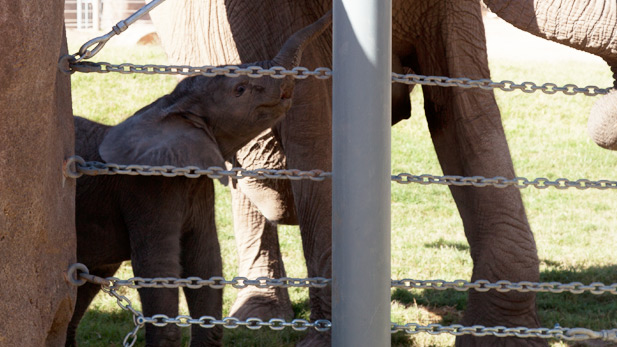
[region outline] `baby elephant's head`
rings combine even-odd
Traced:
[[[207,126],[218,143],[225,158],[233,154],[246,143],[264,130],[269,128],[282,119],[291,106],[294,86],[294,80],[290,77],[276,79],[268,77],[254,78],[244,76],[231,78],[223,76],[211,77],[197,76],[183,80],[169,97],[174,100],[168,110],[182,115],[197,123],[203,121],[202,126]]]
[[[224,165],[224,159],[228,159],[240,148],[261,132],[271,127],[284,116],[291,106],[294,82],[290,76],[280,79],[265,76],[260,78],[219,76],[215,77],[196,76],[185,79],[168,95],[143,108],[122,123],[110,129],[99,147],[99,152],[104,161],[122,164],[193,166],[206,167]],[[269,61],[245,64],[241,67],[256,66],[267,68],[280,65],[288,69],[298,66],[304,48],[330,25],[332,19],[330,11],[316,22],[298,31],[287,40],[276,57]]]

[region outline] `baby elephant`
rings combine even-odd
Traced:
[[[76,221],[77,235],[77,260],[87,266],[92,274],[104,277],[112,276],[123,261],[131,259],[135,276],[142,277],[183,277],[196,276],[204,278],[222,275],[222,264],[214,217],[214,192],[212,179],[205,177],[195,179],[182,177],[173,178],[117,175],[80,178],[77,183]],[[220,166],[248,141],[280,120],[290,107],[294,81],[289,77],[282,79],[240,77],[236,78],[195,76],[183,79],[173,91],[145,107],[119,125],[110,127],[75,116],[76,153],[88,161],[100,161],[122,164],[193,166],[201,167]],[[329,14],[291,36],[273,60],[252,64],[267,68],[280,65],[289,69],[298,65],[302,51],[311,40],[327,28],[332,19]],[[178,314],[178,289],[139,289],[145,317],[160,313],[175,318]],[[220,318],[222,314],[222,291],[205,288],[184,290],[191,316],[197,318],[206,315]],[[76,308],[67,332],[67,346],[76,345],[75,334],[78,323],[100,287],[86,283],[78,289]],[[146,324],[146,345],[151,346],[179,346],[181,338],[180,329],[172,324],[162,328]],[[221,345],[221,328],[208,329],[192,326],[191,346]]]

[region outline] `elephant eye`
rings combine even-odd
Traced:
[[[246,89],[246,85],[244,84],[240,84],[235,87],[235,96],[238,97],[242,95],[245,91]]]

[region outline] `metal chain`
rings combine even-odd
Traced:
[[[84,175],[94,176],[101,175],[117,175],[115,174],[171,177],[184,176],[190,178],[197,178],[203,176],[215,179],[225,176],[235,179],[251,178],[260,179],[278,179],[322,181],[327,178],[331,178],[332,173],[316,169],[305,171],[294,169],[280,170],[266,169],[248,170],[238,167],[228,170],[218,167],[211,167],[207,169],[201,169],[195,166],[181,167],[170,166],[120,165],[111,163],[89,162],[78,156],[73,156],[64,161],[64,173],[67,178],[78,178]],[[540,189],[545,189],[551,187],[561,190],[571,188],[576,188],[580,190],[591,189],[617,189],[617,181],[580,179],[574,181],[564,178],[559,178],[555,180],[550,180],[546,178],[536,178],[532,180],[522,177],[511,179],[500,177],[487,178],[482,176],[465,177],[448,175],[442,176],[426,174],[420,175],[413,175],[406,172],[391,176],[392,181],[402,184],[415,183],[425,185],[432,184],[462,186],[505,188],[511,186],[521,189],[531,186]]]
[[[330,279],[321,278],[303,279],[282,278],[277,280],[265,278],[249,280],[244,277],[236,277],[229,282],[220,277],[211,277],[208,281],[197,277],[190,277],[186,279],[166,278],[155,278],[151,279],[135,277],[128,280],[120,280],[116,278],[102,278],[90,275],[85,265],[77,263],[70,266],[67,275],[72,284],[80,285],[88,281],[93,283],[102,284],[102,290],[117,299],[117,304],[124,310],[130,311],[133,315],[135,328],[127,334],[123,342],[123,346],[134,346],[137,333],[146,323],[159,327],[174,324],[180,327],[187,327],[195,325],[205,328],[217,326],[232,329],[242,326],[255,330],[265,327],[275,330],[290,328],[297,331],[304,331],[312,327],[321,333],[331,329],[332,323],[327,320],[318,320],[311,322],[301,319],[295,319],[290,322],[277,318],[264,321],[258,318],[249,318],[244,321],[234,317],[228,317],[218,320],[211,316],[203,316],[197,319],[184,315],[173,318],[160,314],[145,318],[142,313],[133,308],[130,300],[115,290],[123,285],[133,288],[170,288],[185,287],[195,289],[205,286],[220,289],[227,285],[242,288],[251,285],[259,287],[271,286],[308,287],[316,286],[321,288],[331,283]],[[570,341],[578,341],[592,339],[617,342],[617,329],[597,331],[581,328],[562,328],[557,325],[554,329],[517,327],[511,328],[501,326],[489,327],[478,325],[467,327],[460,325],[443,326],[439,324],[421,325],[417,323],[410,323],[403,325],[392,323],[391,328],[392,334],[401,331],[411,335],[423,332],[433,335],[448,333],[457,336],[463,335],[532,338],[555,338]],[[548,283],[499,281],[494,283],[484,280],[479,280],[472,283],[462,280],[457,280],[450,282],[442,280],[424,280],[403,279],[391,281],[391,286],[396,288],[444,290],[449,289],[460,291],[475,290],[483,292],[491,290],[502,292],[516,291],[523,292],[542,292],[559,293],[567,291],[577,295],[588,291],[597,295],[605,293],[617,294],[617,283],[608,286],[598,282],[587,285],[577,282],[566,284],[555,282]]]
[[[145,5],[127,18],[118,22],[117,24],[113,26],[111,31],[104,35],[91,40],[82,45],[78,52],[72,55],[67,55],[61,58],[61,62],[78,62],[82,60],[91,58],[98,53],[113,36],[118,35],[127,30],[129,26],[166,0],[153,0]],[[91,46],[95,46],[94,49],[90,50]]]
[[[244,321],[234,317],[228,317],[218,320],[211,316],[205,316],[195,319],[186,315],[180,315],[174,318],[171,318],[163,314],[157,314],[150,317],[144,317],[142,316],[137,318],[137,323],[141,325],[146,324],[151,324],[157,327],[163,327],[169,324],[174,324],[180,327],[189,327],[193,325],[197,325],[203,328],[212,328],[216,326],[221,326],[228,329],[234,329],[243,326],[253,330],[257,330],[263,327],[268,327],[273,330],[282,330],[286,328],[291,328],[296,331],[303,331],[312,328],[320,332],[324,332],[330,330],[332,325],[330,321],[322,319],[312,322],[302,319],[295,319],[290,322],[288,322],[283,319],[275,318],[265,321],[258,318],[249,318]]]
[[[404,325],[394,324],[391,325],[391,332],[394,333],[401,331],[412,335],[420,333],[427,333],[433,335],[443,334],[445,333],[457,336],[465,335],[480,336],[512,337],[527,338],[555,338],[568,341],[578,341],[594,339],[600,339],[604,341],[608,341],[617,342],[617,329],[597,331],[581,328],[563,328],[556,325],[553,329],[545,328],[505,327],[504,326],[488,327],[477,325],[466,327],[462,325],[454,325],[444,326],[437,324],[422,325],[415,323],[409,323]]]
[[[84,175],[94,176],[101,175],[114,175],[118,174],[129,175],[157,176],[172,177],[183,176],[189,178],[197,178],[203,176],[207,176],[213,179],[218,179],[224,177],[229,177],[235,179],[251,178],[258,179],[281,179],[322,181],[327,178],[331,178],[331,173],[316,169],[308,171],[303,171],[296,169],[279,170],[269,169],[264,169],[248,170],[237,167],[230,170],[226,170],[220,167],[211,167],[204,170],[194,166],[181,167],[169,166],[127,165],[120,165],[111,163],[91,162],[87,162],[82,158],[78,156],[72,156],[66,160],[63,166],[65,176],[71,178],[78,178]]]
[[[104,278],[89,274],[88,268],[84,264],[76,263],[70,266],[67,272],[67,277],[71,283],[78,287],[88,282],[100,285],[105,288],[111,288],[113,289],[125,286],[131,288],[175,288],[184,287],[192,289],[198,289],[207,286],[213,289],[222,289],[228,285],[238,289],[242,289],[251,286],[259,288],[279,287],[284,288],[323,288],[327,286],[331,283],[331,279],[321,277],[305,278],[297,278],[285,277],[277,279],[262,277],[252,280],[245,277],[235,277],[231,280],[226,280],[222,277],[218,276],[214,276],[207,279],[203,279],[199,277],[178,278],[168,277],[150,278],[134,277],[127,280],[123,280],[113,277]],[[119,298],[122,302],[126,300]]]
[[[579,179],[574,181],[564,178],[559,178],[555,180],[550,180],[546,178],[537,178],[532,181],[523,177],[517,177],[513,179],[509,179],[502,177],[486,178],[482,176],[465,177],[461,176],[442,176],[426,174],[420,175],[414,175],[407,173],[403,173],[392,176],[392,181],[402,184],[416,183],[425,185],[434,184],[460,186],[464,186],[485,187],[490,186],[498,188],[505,188],[511,186],[521,189],[531,186],[540,189],[545,189],[551,187],[558,189],[576,188],[581,190],[593,188],[602,190],[607,189],[617,189],[617,181],[602,180],[594,181],[586,179]]]
[[[169,277],[163,278],[150,278],[134,277],[127,280],[123,280],[113,277],[103,278],[89,274],[86,266],[77,262],[68,269],[67,276],[75,286],[88,282],[101,285],[108,288],[116,288],[124,286],[132,288],[173,288],[184,287],[192,289],[197,289],[207,286],[214,289],[221,289],[228,285],[238,289],[242,289],[251,286],[259,288],[279,287],[284,288],[323,288],[331,284],[332,280],[323,277],[303,278],[291,278],[287,277],[276,279],[262,277],[252,280],[245,277],[235,277],[231,280],[226,280],[222,277],[215,276],[208,279],[203,279],[199,277],[190,277],[182,279]],[[588,285],[578,282],[565,284],[558,282],[532,282],[528,281],[514,282],[502,280],[493,283],[487,280],[477,280],[473,282],[459,279],[452,281],[447,281],[438,279],[432,280],[402,279],[398,280],[391,280],[391,288],[447,290],[468,291],[472,289],[482,293],[491,290],[502,292],[516,291],[521,292],[539,292],[558,293],[569,292],[575,294],[581,294],[587,292],[597,295],[609,293],[617,296],[617,283],[607,285],[600,282],[594,282]]]
[[[131,288],[176,288],[183,287],[193,289],[198,289],[206,286],[215,289],[222,289],[226,286],[231,286],[237,289],[243,289],[252,286],[259,288],[281,287],[282,288],[323,288],[327,286],[331,283],[331,279],[319,277],[309,278],[291,278],[287,277],[276,279],[262,277],[252,280],[245,277],[235,277],[231,280],[226,280],[222,277],[211,277],[208,279],[203,279],[199,277],[190,277],[182,279],[174,278],[148,278],[134,277],[127,280],[123,280],[111,277],[106,279],[108,281],[119,287],[124,286]]]
[[[266,76],[279,79],[288,76],[298,79],[305,79],[312,76],[318,79],[328,79],[332,77],[332,69],[321,67],[311,70],[304,67],[296,67],[292,69],[286,69],[279,66],[266,69],[259,66],[227,66],[223,67],[207,66],[194,67],[187,65],[139,65],[130,63],[114,64],[103,62],[79,62],[69,59],[67,68],[67,62],[60,60],[61,69],[69,73],[77,72],[90,73],[104,73],[115,72],[125,74],[156,74],[193,76],[200,75],[211,77],[222,75],[229,77],[249,76],[255,78]],[[453,78],[442,76],[431,76],[412,74],[405,75],[392,73],[392,82],[414,85],[421,85],[447,87],[478,88],[486,90],[497,89],[504,91],[514,91],[519,90],[525,93],[532,93],[540,91],[546,94],[553,94],[560,92],[566,95],[572,95],[583,94],[588,96],[606,95],[611,88],[600,88],[596,86],[579,87],[573,84],[567,84],[561,87],[554,83],[545,83],[541,85],[528,81],[518,84],[508,80],[497,82],[487,79],[474,80],[467,78]]]
[[[259,78],[265,76],[269,76],[276,79],[280,79],[290,76],[296,79],[305,79],[312,76],[318,79],[329,79],[332,75],[332,70],[324,67],[319,67],[314,70],[310,70],[304,67],[296,67],[289,69],[279,66],[272,67],[267,69],[260,66],[233,66],[233,65],[221,67],[213,66],[205,66],[195,67],[187,65],[137,65],[128,63],[118,64],[113,64],[105,62],[83,62],[75,63],[73,62],[69,64],[71,72],[98,73],[104,73],[115,72],[125,74],[156,74],[194,76],[201,75],[208,77],[222,76],[233,77],[247,76],[254,78]]]
[[[572,84],[567,84],[561,87],[553,83],[546,83],[539,85],[533,82],[525,82],[518,84],[508,80],[497,82],[487,79],[482,79],[474,80],[467,78],[453,78],[442,76],[429,76],[413,74],[402,74],[392,73],[392,80],[395,82],[413,85],[417,84],[421,85],[447,87],[474,88],[478,88],[488,90],[495,89],[499,89],[503,91],[512,91],[519,90],[525,93],[532,93],[540,91],[546,94],[553,94],[561,92],[567,95],[583,94],[589,96],[594,96],[607,94],[611,88],[600,88],[596,86],[587,86],[582,88]]]
[[[490,290],[495,290],[499,292],[508,292],[512,291],[521,292],[537,292],[558,293],[569,292],[575,294],[581,294],[587,292],[597,295],[609,293],[617,296],[617,282],[609,285],[599,282],[594,282],[588,285],[579,282],[575,282],[564,284],[557,282],[531,282],[527,281],[517,282],[512,282],[505,280],[501,280],[494,283],[486,280],[479,280],[472,282],[461,280],[448,281],[442,280],[426,280],[402,279],[400,280],[392,280],[390,285],[394,288],[445,290],[452,289],[458,291],[468,291],[472,289],[479,292],[486,292]]]

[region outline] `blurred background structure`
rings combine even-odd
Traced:
[[[88,29],[97,30],[104,30],[111,27],[121,20],[124,19],[146,4],[146,0],[65,0],[65,10],[64,8],[66,28],[82,30]],[[145,24],[151,24],[149,15],[145,15],[138,23]]]

